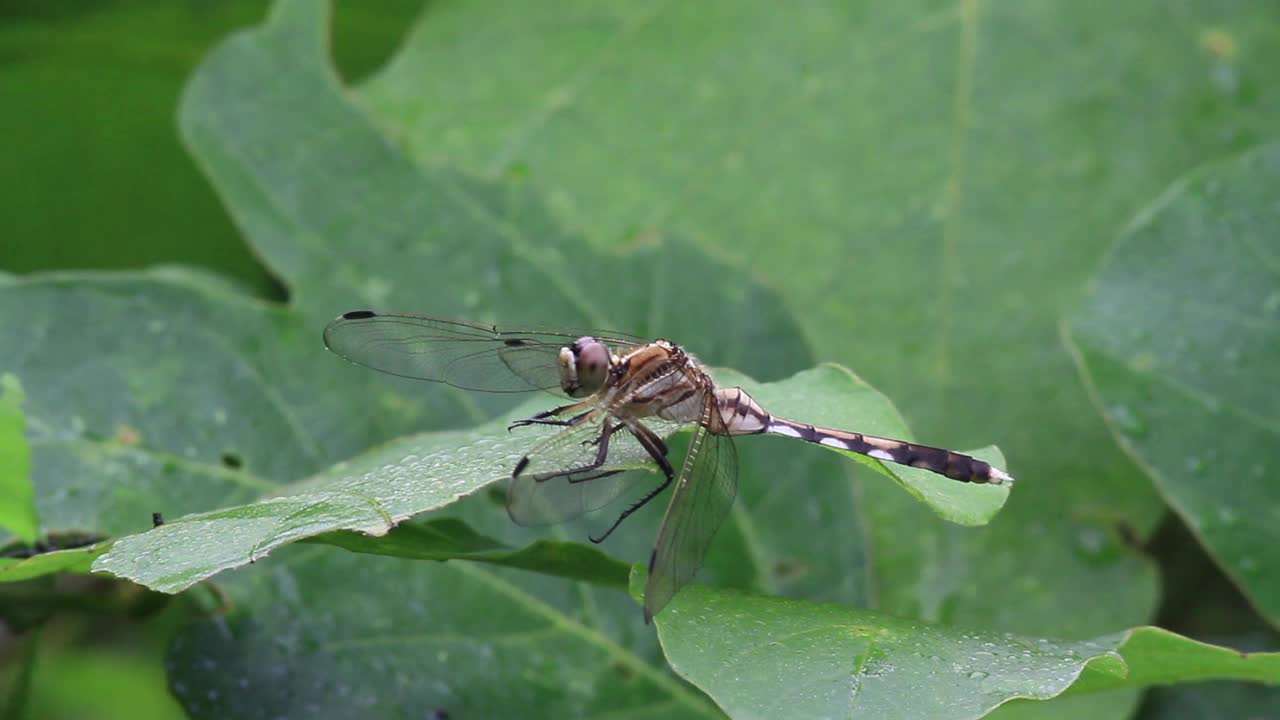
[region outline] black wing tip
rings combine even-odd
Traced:
[[[377,312],[369,310],[354,310],[346,312],[339,316],[339,319],[346,320],[360,320],[373,318],[379,315]]]
[[[529,463],[529,457],[524,455],[518,462],[513,471],[512,478],[518,478]]]

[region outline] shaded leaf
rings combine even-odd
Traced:
[[[575,580],[579,580],[617,588],[626,588],[630,567],[594,548],[575,543],[538,541],[522,549],[512,549],[499,542],[478,534],[467,525],[451,518],[443,518],[426,522],[401,524],[381,539],[349,531],[329,533],[316,537],[313,541],[337,546],[350,551],[416,559],[445,560],[455,559],[489,563],[530,570]]]
[[[1158,689],[1151,693],[1139,720],[1234,720],[1238,718],[1264,718],[1280,704],[1280,688],[1255,684],[1224,682],[1213,682],[1194,685]]]
[[[1072,315],[1064,333],[1096,402],[1121,446],[1130,453],[1222,566],[1273,624],[1280,623],[1280,486],[1273,480],[1280,469],[1280,394],[1270,390],[1280,386],[1280,251],[1273,238],[1280,216],[1273,189],[1280,180],[1280,146],[1273,145],[1195,173],[1158,200],[1115,245],[1086,302]]]
[[[586,593],[578,583],[483,563],[433,563],[339,552],[332,548],[299,545],[283,548],[269,565],[235,573],[227,580],[238,610],[234,616],[196,624],[178,635],[169,657],[171,686],[180,703],[193,718],[267,718],[324,715],[332,717],[421,716],[440,710],[452,717],[593,717],[620,714],[648,719],[721,717],[713,705],[667,670],[631,598],[617,591]]]
[[[45,538],[34,544],[12,543],[0,549],[0,582],[17,582],[56,573],[88,574],[95,559],[105,551],[109,544],[103,536],[89,533],[62,532]]]

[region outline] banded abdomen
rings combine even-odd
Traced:
[[[732,435],[765,433],[797,438],[810,442],[855,452],[880,460],[925,469],[962,482],[1000,484],[1013,482],[1013,478],[1003,471],[982,460],[948,450],[898,440],[815,426],[772,416],[764,410],[746,393],[739,388],[717,390],[721,424],[708,428],[713,432]]]
[[[818,427],[772,416],[762,432],[797,438],[819,444],[851,451],[884,461],[925,469],[962,482],[998,484],[1012,483],[1013,477],[984,461],[956,452],[899,440],[834,429]]]

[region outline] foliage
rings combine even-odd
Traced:
[[[845,4],[647,5],[612,3],[516,10],[475,3],[431,4],[383,72],[345,88],[330,65],[322,4],[281,0],[263,25],[233,35],[206,58],[185,88],[178,120],[183,140],[252,250],[290,293],[287,306],[257,300],[229,281],[189,268],[0,277],[0,373],[8,373],[0,399],[1,524],[16,536],[0,562],[0,583],[45,590],[62,575],[95,569],[173,593],[206,579],[226,595],[223,607],[175,631],[166,670],[173,694],[194,718],[402,715],[736,717],[825,716],[930,717],[1131,715],[1141,687],[1221,678],[1280,683],[1276,653],[1243,654],[1148,626],[1157,598],[1154,568],[1124,538],[1147,539],[1168,504],[1269,621],[1277,620],[1274,538],[1278,254],[1267,233],[1275,224],[1276,146],[1249,151],[1280,115],[1274,87],[1258,81],[1276,34],[1273,10],[1245,2],[1219,13],[1140,2],[1086,9],[1069,3],[881,8],[852,15]],[[531,440],[505,424],[545,406],[377,376],[324,353],[318,335],[328,318],[358,306],[496,321],[610,327],[679,340],[778,414],[885,435],[911,435],[894,405],[858,375],[816,359],[841,359],[898,402],[931,445],[975,446],[999,441],[1019,482],[1014,489],[967,486],[776,438],[743,438],[740,498],[700,577],[648,629],[624,587],[629,562],[642,570],[661,507],[641,512],[598,549],[581,545],[590,524],[516,529],[503,513],[499,481]],[[1277,699],[1269,689],[1243,699],[1241,713]]]

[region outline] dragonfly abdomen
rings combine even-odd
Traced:
[[[756,434],[764,432],[772,419],[770,415],[744,391],[739,387],[716,390],[716,402],[720,417],[711,417],[708,426],[709,431],[716,434],[727,435]]]
[[[770,419],[763,432],[798,438],[806,441],[859,453],[880,460],[924,469],[963,482],[998,484],[1012,482],[1013,478],[1006,473],[977,458],[947,450],[898,440],[809,425],[775,417]]]

